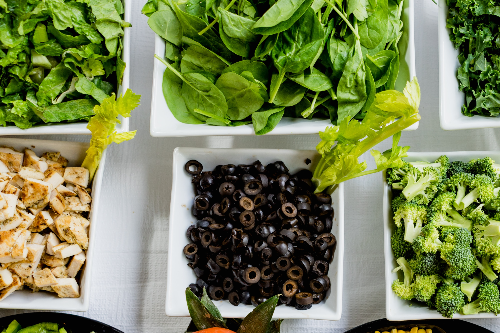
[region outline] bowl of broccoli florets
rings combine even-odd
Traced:
[[[389,320],[434,319],[443,318],[494,318],[500,311],[500,153],[490,152],[451,152],[447,153],[410,153],[401,167],[387,170],[384,174],[384,240],[386,287],[386,315]]]

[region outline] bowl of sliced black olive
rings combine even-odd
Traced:
[[[341,315],[343,243],[343,184],[330,193],[316,193],[312,178],[314,169],[320,157],[315,151],[260,149],[230,149],[176,148],[174,152],[172,189],[169,224],[166,312],[168,316],[189,316],[188,307],[178,299],[184,299],[184,290],[188,287],[200,298],[205,293],[218,307],[223,317],[232,318],[245,317],[255,307],[275,295],[280,295],[278,306],[274,314],[275,318],[299,318],[339,320]]]

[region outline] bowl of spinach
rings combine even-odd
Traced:
[[[156,34],[151,129],[151,136],[252,135],[272,134],[280,135],[317,133],[328,125],[352,118],[361,120],[377,92],[392,89],[402,90],[404,86],[415,74],[413,30],[413,0],[381,0],[361,2],[352,0],[289,0],[267,1],[251,0],[213,1],[209,0],[180,2],[173,0],[149,0],[143,8],[143,13],[149,17],[148,24]]]
[[[128,30],[131,14],[131,0],[104,0],[70,1],[51,0],[41,1],[20,1],[6,0],[0,2],[0,135],[47,134],[91,134],[86,127],[88,119],[94,115],[93,110],[94,106],[113,93],[122,93],[129,88],[129,52],[130,36]],[[117,130],[128,131],[128,119],[124,119]]]

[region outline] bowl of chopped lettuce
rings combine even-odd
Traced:
[[[0,124],[0,135],[52,134],[91,134],[86,127],[95,106],[114,93],[119,95],[129,88],[129,55],[130,35],[131,1],[95,0],[80,2],[51,0],[31,2],[1,1],[0,6]],[[118,127],[119,131],[128,131],[128,119],[122,118]]]
[[[395,1],[391,0],[366,3],[350,1],[337,2],[308,0],[291,2],[284,0],[269,4],[242,0],[225,3],[219,2],[191,1],[185,2],[165,1],[147,1],[142,12],[149,17],[148,24],[156,34],[151,129],[151,136],[252,135],[274,134],[280,135],[317,133],[330,124],[353,118],[361,120],[372,103],[375,93],[396,88],[401,91],[408,80],[415,76],[413,29],[413,0]],[[286,13],[280,15],[281,8],[286,8]]]
[[[384,176],[384,244],[386,287],[386,315],[389,320],[405,320],[451,318],[495,318],[500,311],[500,296],[498,287],[500,243],[500,227],[499,166],[494,161],[500,161],[500,154],[496,152],[456,152],[436,153],[409,153],[405,164],[397,168],[388,169]]]
[[[497,82],[498,72],[500,65],[498,55],[498,40],[495,34],[499,27],[498,20],[493,18],[498,17],[498,8],[493,2],[456,0],[450,1],[440,0],[438,12],[439,64],[439,93],[440,97],[439,110],[441,127],[445,130],[453,130],[483,128],[495,128],[500,127],[500,90]]]

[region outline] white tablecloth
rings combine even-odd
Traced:
[[[165,301],[168,224],[172,169],[172,153],[174,148],[180,146],[211,147],[313,149],[318,142],[318,135],[247,137],[154,138],[149,135],[149,126],[154,44],[154,35],[147,25],[147,18],[139,12],[146,0],[133,0],[132,24],[131,89],[142,96],[141,106],[133,114],[130,128],[139,130],[134,141],[111,147],[108,152],[97,231],[90,308],[88,312],[79,314],[110,324],[128,333],[184,332],[190,319],[165,316]],[[343,315],[341,321],[285,320],[282,332],[340,333],[364,323],[385,317],[385,310],[381,175],[377,174],[347,182],[345,189],[346,200]],[[412,151],[499,150],[498,130],[489,129],[445,132],[439,126],[437,7],[431,0],[415,0],[415,31],[417,75],[421,86],[422,98],[420,110],[422,120],[417,131],[403,133],[401,144],[410,145]],[[500,332],[500,320],[470,320],[493,331]],[[82,141],[89,140],[84,136],[46,136],[37,138]],[[0,316],[14,314],[18,311],[0,310]],[[390,143],[385,143],[378,149],[387,149]]]

